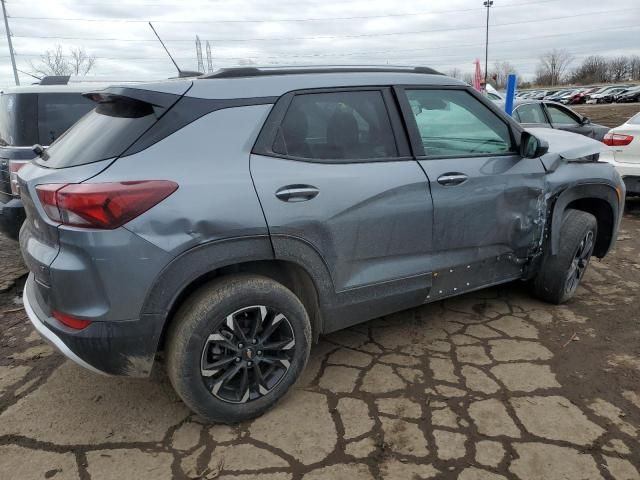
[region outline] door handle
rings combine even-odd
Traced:
[[[275,194],[278,199],[287,202],[299,202],[311,200],[319,194],[318,188],[310,185],[288,185],[277,190]]]
[[[444,186],[453,186],[458,185],[463,183],[468,179],[467,175],[460,173],[446,173],[437,178],[437,182]]]

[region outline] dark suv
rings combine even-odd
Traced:
[[[211,75],[147,85],[114,87],[88,95],[97,107],[18,174],[27,217],[19,239],[30,272],[23,304],[37,330],[71,359],[92,370],[114,375],[147,376],[159,350],[164,351],[171,383],[188,406],[211,421],[234,422],[260,415],[290,389],[304,368],[312,344],[319,336],[386,314],[513,280],[528,281],[535,295],[554,303],[563,303],[573,296],[592,255],[604,257],[616,238],[625,190],[613,166],[597,161],[601,142],[563,131],[539,128],[527,131],[467,85],[426,68],[347,68],[225,69]]]
[[[5,89],[0,92],[0,232],[16,240],[25,217],[17,180],[17,172],[35,156],[33,149],[34,144],[49,145],[84,115],[94,108],[95,104],[81,94],[107,86],[109,84],[83,81],[79,83],[69,76],[44,77],[39,84]]]

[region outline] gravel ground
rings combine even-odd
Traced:
[[[640,201],[630,199],[615,251],[603,261],[594,261],[576,299],[564,306],[551,306],[532,299],[520,283],[495,288],[380,318],[324,338],[314,349],[303,379],[275,409],[259,419],[236,426],[206,425],[182,405],[163,376],[150,381],[102,377],[75,366],[42,342],[29,324],[17,298],[20,283],[0,296],[0,479],[34,479],[265,479],[422,479],[627,480],[640,478],[640,318]],[[13,243],[4,243],[0,261],[14,266],[18,254]]]

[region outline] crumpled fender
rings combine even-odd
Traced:
[[[529,128],[525,130],[539,138],[549,143],[549,151],[540,158],[547,172],[555,171],[562,161],[578,160],[600,153],[609,149],[605,144],[591,138],[578,134],[561,130],[545,128]]]

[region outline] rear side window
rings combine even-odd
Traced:
[[[551,118],[552,123],[558,125],[578,125],[579,123],[578,119],[571,113],[567,110],[563,108],[556,105],[547,104],[547,110]]]
[[[520,123],[539,124],[546,124],[547,122],[544,112],[543,112],[541,104],[525,104],[518,107],[517,108],[514,113],[516,118]]]
[[[80,93],[52,93],[42,94],[38,94],[38,121],[39,143],[43,145],[50,145],[68,129],[90,110],[95,107],[95,103],[88,99],[83,97]]]
[[[37,96],[34,94],[4,94],[0,95],[0,146],[14,146],[19,147],[30,146],[38,142],[37,121]]]
[[[119,156],[141,135],[157,121],[165,109],[156,109],[148,103],[124,97],[120,97],[97,105],[95,109],[80,119],[75,125],[56,140],[47,150],[50,159],[41,164],[51,168],[63,168],[81,165]]]
[[[329,160],[336,159],[352,160],[394,158],[398,156],[398,152],[382,93],[378,91],[347,91],[343,92],[300,94],[294,97],[279,128],[273,148],[273,152],[288,156],[307,159]]]

